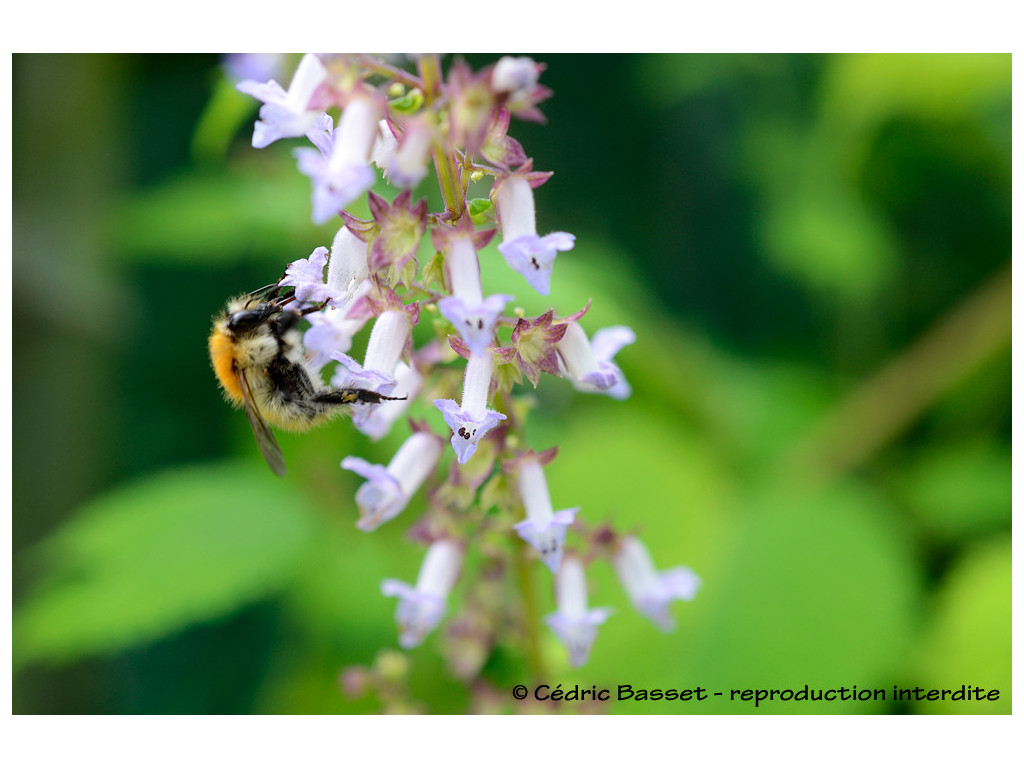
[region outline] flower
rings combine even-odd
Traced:
[[[519,318],[511,336],[511,346],[515,351],[515,357],[520,369],[536,389],[542,371],[554,375],[560,375],[558,357],[555,345],[565,335],[566,323],[553,324],[553,309],[531,321],[525,318]]]
[[[494,294],[475,306],[469,306],[459,297],[447,297],[438,301],[438,307],[443,316],[450,321],[458,332],[472,354],[481,355],[485,354],[489,345],[493,338],[496,324],[508,301],[512,300],[513,296],[502,294]]]
[[[416,368],[399,361],[395,366],[394,378],[396,382],[393,391],[402,393],[407,399],[385,401],[370,410],[368,415],[362,423],[360,431],[372,440],[379,440],[388,434],[393,425],[409,408],[412,402],[419,393],[423,383],[423,376]]]
[[[415,648],[442,620],[447,609],[447,598],[457,578],[463,556],[461,545],[449,539],[441,539],[431,544],[422,564],[415,587],[399,580],[387,579],[382,584],[382,593],[386,596],[400,598],[396,611],[396,618],[400,631],[399,641],[403,648]]]
[[[365,477],[367,481],[358,490],[355,498],[360,511],[357,528],[364,531],[371,531],[398,515],[407,505],[411,497],[435,468],[443,447],[443,440],[429,431],[415,431],[403,444],[386,467],[370,463],[359,457],[348,456],[341,463],[341,467]]]
[[[470,67],[463,61],[457,61],[450,67],[445,90],[450,101],[449,118],[451,123],[450,140],[455,146],[462,147],[468,156],[472,156],[479,152],[485,141],[488,128],[491,122],[495,104],[495,96],[488,82],[491,74],[488,69],[474,74]]]
[[[294,286],[296,300],[302,303],[320,303],[325,301],[329,298],[328,287],[324,280],[324,269],[327,265],[328,259],[328,249],[322,246],[315,249],[307,259],[299,259],[289,264],[279,286]]]
[[[374,325],[367,347],[364,363],[367,368],[380,371],[389,377],[393,375],[396,364],[404,351],[409,339],[410,325],[408,312],[397,309],[390,309],[381,313]]]
[[[391,203],[371,191],[367,194],[372,220],[357,219],[346,211],[340,212],[347,226],[358,237],[368,244],[369,269],[374,273],[383,276],[388,284],[402,283],[407,279],[403,273],[408,264],[415,270],[415,254],[427,226],[427,202],[424,198],[414,205],[411,201],[412,190],[405,190],[396,196]]]
[[[398,141],[388,119],[381,119],[379,123],[379,129],[371,153],[371,160],[382,172],[387,178],[387,169],[393,158],[398,146]]]
[[[438,307],[444,317],[452,323],[472,354],[483,355],[492,341],[498,318],[513,296],[502,294],[496,294],[484,299],[482,293],[479,264],[475,245],[484,246],[493,234],[493,230],[475,234],[467,216],[461,225],[450,233],[435,234],[434,241],[437,248],[447,248],[446,264],[452,295],[438,301]]]
[[[535,105],[551,95],[551,90],[538,84],[539,75],[545,69],[545,65],[537,63],[528,57],[516,57],[504,56],[494,65],[491,76],[491,87],[500,96],[505,107],[520,119],[536,122],[544,122],[545,118]]]
[[[341,364],[332,379],[332,385],[341,388],[357,388],[366,389],[389,396],[394,390],[397,382],[394,377],[395,368],[409,341],[410,324],[408,312],[398,309],[390,309],[381,313],[374,324],[368,343],[363,365],[359,364],[348,355],[336,353],[330,356]],[[360,402],[352,405],[353,424],[362,431],[373,409],[381,404]]]
[[[481,149],[481,153],[486,160],[503,169],[507,169],[527,163],[528,158],[521,144],[507,134],[510,123],[510,112],[506,109],[498,109],[487,133],[485,142]]]
[[[355,302],[351,302],[342,309],[327,309],[321,312],[310,314],[306,318],[312,325],[303,335],[303,344],[310,357],[310,366],[318,371],[337,353],[347,353],[351,347],[353,337],[363,326],[368,318],[361,316],[352,316],[351,310]],[[355,295],[359,296],[366,291],[362,290]],[[368,282],[363,284],[368,290]]]
[[[259,114],[260,118],[255,124],[252,142],[254,148],[263,148],[281,138],[302,136],[313,127],[323,111],[314,99],[317,91],[326,79],[327,71],[320,59],[314,54],[306,54],[300,62],[287,92],[274,80],[261,83],[254,80],[245,80],[237,84],[237,89],[264,102]]]
[[[232,53],[225,55],[222,64],[227,75],[235,81],[250,80],[255,80],[257,85],[261,82],[270,80],[281,73],[285,62],[284,54],[274,53]]]
[[[369,275],[366,243],[344,225],[338,230],[332,244],[327,273],[327,284],[330,297],[329,302],[332,306],[341,307],[351,300]]]
[[[530,451],[520,459],[518,469],[518,490],[528,517],[514,526],[519,536],[533,546],[553,573],[558,573],[563,554],[566,533],[580,508],[576,507],[554,512],[540,458]]]
[[[415,254],[427,226],[427,200],[422,198],[417,204],[412,205],[411,190],[405,190],[396,197],[390,205],[382,198],[371,192],[368,196],[370,210],[374,220],[379,226],[378,234],[372,241],[369,251],[370,268],[375,272],[379,273],[391,268],[397,277],[409,261],[414,259]]]
[[[428,173],[428,164],[433,148],[434,134],[430,121],[422,118],[410,120],[405,126],[394,153],[386,163],[385,177],[396,186],[406,188],[415,187]]]
[[[432,402],[441,412],[446,422],[453,431],[451,442],[459,463],[464,464],[475,454],[479,442],[493,427],[506,418],[502,413],[486,409],[486,405],[493,367],[493,360],[490,352],[482,355],[471,355],[466,366],[461,406],[453,400],[445,399],[436,399]]]
[[[701,580],[689,567],[681,566],[661,572],[657,571],[647,549],[636,537],[628,536],[621,540],[613,557],[613,565],[635,608],[648,617],[664,631],[671,631],[674,625],[668,613],[668,606],[674,600],[692,601],[701,585]]]
[[[609,608],[600,608],[588,609],[586,581],[583,563],[578,557],[570,555],[564,558],[556,575],[556,597],[557,611],[545,617],[546,622],[567,647],[571,664],[577,667],[582,666],[586,661],[596,636],[597,627],[606,621],[613,611]]]
[[[312,202],[314,223],[323,224],[343,208],[369,189],[375,178],[369,164],[380,117],[380,106],[375,99],[367,96],[357,96],[351,99],[343,111],[336,131],[325,123],[318,123],[317,130],[309,136],[319,151],[303,148],[295,150],[299,170],[311,178],[313,187]]]
[[[559,231],[542,237],[537,236],[534,199],[531,182],[526,176],[517,173],[509,176],[499,183],[496,198],[497,213],[501,225],[503,241],[497,248],[510,267],[519,272],[538,293],[546,296],[550,291],[550,283],[553,265],[557,252],[570,250],[574,247],[575,235]]]
[[[532,90],[538,81],[540,72],[545,68],[528,57],[519,57],[503,56],[495,65],[492,72],[492,86],[496,92],[508,93],[514,97]]]
[[[562,364],[562,369],[578,390],[585,392],[602,392],[618,400],[627,399],[631,393],[631,389],[621,370],[611,360],[622,347],[634,343],[637,335],[627,326],[615,326],[597,331],[592,341],[588,340],[585,331],[574,319],[566,323],[564,336],[556,345]]]

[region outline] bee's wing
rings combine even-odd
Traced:
[[[247,416],[255,436],[260,451],[275,474],[283,477],[286,473],[286,466],[282,452],[271,430],[264,420],[256,404],[243,369],[239,375],[245,410]]]

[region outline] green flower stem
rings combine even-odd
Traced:
[[[452,215],[453,221],[457,221],[466,211],[466,203],[454,156],[435,144],[434,155],[434,163],[446,210]],[[420,57],[419,64],[420,73],[423,83],[425,104],[429,105],[441,94],[441,70],[439,57],[435,54],[427,54]]]
[[[532,551],[526,541],[518,540],[516,548],[516,565],[518,574],[519,590],[522,597],[525,646],[528,669],[531,675],[531,682],[535,684],[547,680],[541,647],[540,630],[540,610],[536,593],[535,574],[537,570],[537,562],[528,554]]]
[[[399,68],[393,66],[372,56],[364,55],[357,56],[360,63],[372,72],[376,74],[381,75],[412,88],[418,88],[422,90],[422,83],[408,72]]]

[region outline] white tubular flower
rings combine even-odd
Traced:
[[[432,402],[441,412],[446,422],[453,432],[451,442],[459,463],[464,465],[475,453],[479,442],[493,427],[506,418],[502,413],[487,409],[487,400],[493,367],[493,362],[491,353],[480,355],[471,355],[466,367],[461,405],[450,399],[437,399]]]
[[[398,146],[398,142],[386,120],[380,120],[378,127],[378,134],[375,139],[371,155],[372,161],[382,172],[386,176],[388,167],[393,158]]]
[[[297,137],[306,134],[314,125],[323,113],[322,109],[309,109],[310,103],[316,91],[325,80],[328,72],[320,60],[315,54],[306,54],[300,62],[287,92],[274,79],[263,83],[252,80],[245,80],[237,84],[237,89],[264,102],[260,110],[260,118],[255,125],[251,146],[262,149],[280,138]]]
[[[452,295],[461,299],[469,305],[479,305],[483,300],[479,262],[471,234],[467,232],[462,236],[453,236],[450,242],[450,247],[447,254],[446,264],[451,285]]]
[[[327,272],[327,290],[330,305],[340,307],[350,302],[369,276],[367,249],[367,244],[350,231],[347,227],[343,226],[338,231],[333,241]]]
[[[578,557],[568,556],[563,559],[556,577],[556,597],[557,611],[545,617],[545,621],[562,641],[569,652],[570,663],[577,668],[586,662],[597,633],[597,627],[605,622],[612,612],[610,608],[588,609],[586,579],[583,563]]]
[[[303,335],[303,344],[310,359],[310,366],[315,370],[320,370],[336,354],[348,352],[351,347],[353,337],[362,328],[366,321],[365,317],[350,317],[349,313],[352,303],[340,309],[330,309],[308,315],[306,319],[310,322],[311,326]]]
[[[380,371],[391,378],[408,339],[410,329],[408,315],[400,310],[387,310],[379,316],[371,333],[364,362],[364,368]]]
[[[389,181],[399,187],[406,188],[413,188],[426,176],[433,147],[433,131],[430,124],[424,119],[413,119],[407,125],[394,153],[387,165],[386,175]]]
[[[360,388],[386,395],[391,395],[396,385],[394,374],[396,366],[409,338],[410,326],[407,314],[400,310],[387,310],[378,317],[371,332],[363,365],[359,364],[348,355],[336,353],[330,356],[341,364],[331,380],[333,385],[340,388]],[[359,429],[363,430],[373,410],[381,405],[361,402],[352,405],[353,424]]]
[[[528,180],[520,176],[513,175],[503,180],[499,185],[496,197],[497,214],[501,225],[503,242],[497,248],[511,267],[524,276],[531,286],[544,296],[549,293],[553,265],[557,252],[571,250],[574,245],[575,236],[569,233],[557,232],[541,237],[537,236],[533,191]]]
[[[356,525],[362,531],[372,531],[399,514],[436,466],[443,448],[443,440],[435,434],[425,431],[417,431],[406,440],[386,467],[370,463],[359,457],[345,457],[340,466],[362,476],[368,480],[358,490],[355,497],[361,515]]]
[[[463,557],[462,548],[456,542],[449,540],[439,540],[430,546],[421,567],[415,587],[399,580],[387,579],[382,584],[382,591],[385,596],[400,598],[395,617],[400,631],[399,641],[403,648],[417,647],[429,633],[441,622],[447,609],[447,598],[456,581]]]
[[[537,84],[541,69],[533,60],[527,57],[519,57],[503,56],[496,64],[493,70],[491,83],[494,90],[510,94],[511,100],[526,94],[533,90]]]
[[[294,151],[300,171],[311,178],[313,185],[312,202],[314,223],[321,224],[338,214],[340,210],[368,190],[374,181],[374,173],[369,167],[372,149],[378,133],[381,106],[370,97],[355,97],[345,106],[336,131],[327,127],[309,136],[320,151],[304,148]]]
[[[566,533],[580,508],[576,507],[554,512],[541,462],[534,456],[529,456],[519,463],[518,487],[527,517],[514,526],[519,536],[535,548],[543,561],[556,574],[562,560]]]
[[[452,295],[438,301],[438,307],[444,317],[451,322],[473,355],[484,355],[494,335],[494,330],[499,316],[513,296],[498,294],[483,299],[478,257],[470,234],[452,237],[446,259]]]
[[[701,585],[701,580],[689,567],[681,566],[661,572],[657,571],[647,549],[637,538],[630,536],[621,540],[613,559],[614,567],[635,608],[648,617],[664,631],[671,631],[675,625],[668,613],[668,606],[674,600],[690,601],[694,599]]]
[[[423,383],[423,377],[417,369],[399,361],[396,366],[394,376],[396,383],[393,391],[407,396],[406,400],[396,400],[383,402],[371,410],[362,425],[361,432],[374,441],[380,440],[389,433],[394,424],[408,409],[419,393]]]
[[[636,338],[635,333],[627,326],[616,326],[600,330],[594,334],[593,341],[588,340],[585,332],[577,322],[569,321],[563,338],[556,345],[563,371],[578,390],[590,393],[604,393],[616,399],[627,399],[631,393],[631,389],[621,370],[613,362],[614,355],[623,347],[634,342]]]

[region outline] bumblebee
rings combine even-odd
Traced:
[[[358,403],[379,403],[386,400],[404,400],[406,397],[390,397],[365,389],[327,387],[321,383],[319,375],[308,366],[297,325],[305,315],[323,308],[323,303],[299,310],[287,306],[295,301],[294,290],[272,284],[229,301],[225,310],[215,316],[209,340],[209,350],[212,366],[227,399],[236,407],[243,406],[255,436],[258,447],[271,468],[279,476],[285,475],[286,467],[282,452],[269,425],[290,431],[305,431],[327,420],[349,406]]]

